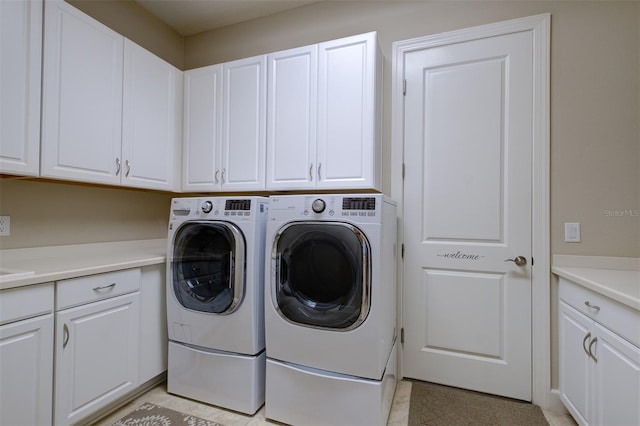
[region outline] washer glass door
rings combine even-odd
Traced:
[[[274,240],[272,259],[273,265],[272,288],[280,315],[291,322],[308,326],[334,329],[349,330],[357,327],[367,318],[370,305],[370,247],[365,235],[356,227],[350,224],[338,222],[296,222],[282,228]]]
[[[240,230],[234,224],[223,222],[185,222],[176,232],[174,238],[171,269],[173,293],[180,304],[188,309],[206,313],[227,314],[232,312],[239,306],[244,294],[245,255],[246,251],[244,238]]]

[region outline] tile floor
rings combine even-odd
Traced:
[[[148,402],[181,412],[186,412],[198,417],[220,423],[226,426],[244,426],[277,425],[280,424],[266,420],[264,406],[253,416],[249,416],[225,410],[166,393],[166,382],[155,387],[146,393],[138,397],[113,413],[97,422],[94,426],[109,426],[144,403]],[[408,426],[409,403],[412,385],[410,381],[401,380],[398,384],[395,394],[387,426]],[[575,426],[576,424],[568,414],[560,414],[544,412],[550,426]]]

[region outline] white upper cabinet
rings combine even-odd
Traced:
[[[364,34],[319,44],[318,149],[318,188],[328,189],[341,188],[372,188],[381,189],[381,103],[378,98],[381,92],[382,60],[375,32]]]
[[[163,190],[171,190],[179,186],[179,166],[182,126],[182,72],[168,63],[134,43],[125,39],[124,54],[123,121],[122,146],[122,181],[123,185]]]
[[[185,72],[184,85],[184,102],[183,191],[216,191],[263,190],[265,186],[266,90],[266,59],[263,55],[222,64],[204,67]]]
[[[267,188],[272,189],[381,189],[381,136],[380,131],[382,59],[375,32],[372,32],[269,55],[269,86]]]
[[[315,181],[316,151],[318,45],[313,45],[270,54],[268,59],[267,153],[267,188],[272,189],[304,189],[312,187]]]
[[[222,170],[221,174],[223,190],[252,190],[265,188],[265,156],[266,134],[266,57],[262,55],[254,57],[243,59],[223,64],[223,115],[222,138]]]
[[[182,191],[203,191],[220,189],[221,150],[222,98],[222,65],[213,65],[184,72],[184,121],[183,144]]]
[[[0,97],[1,101],[0,106],[0,173],[37,176],[39,169],[40,137],[40,106],[42,34],[42,0],[25,0],[21,1],[0,1]]]
[[[123,51],[124,38],[120,35],[61,0],[48,1],[45,9],[44,42],[42,142],[41,176],[108,184],[120,184],[121,155]]]
[[[45,9],[44,44],[41,176],[106,184],[121,184],[144,188],[172,190],[175,184],[176,144],[180,142],[181,81],[180,71],[141,48],[87,15],[62,0],[48,1]]]

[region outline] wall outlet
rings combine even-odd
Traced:
[[[0,236],[9,236],[10,234],[10,216],[0,216]]]
[[[565,242],[580,242],[580,223],[565,223]]]

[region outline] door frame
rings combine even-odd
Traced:
[[[544,409],[556,409],[561,406],[558,394],[551,389],[550,278],[550,132],[550,13],[538,15],[401,41],[393,42],[392,65],[391,169],[391,197],[397,201],[399,248],[403,246],[404,224],[404,184],[403,180],[404,156],[404,93],[405,55],[414,51],[516,32],[531,31],[533,35],[534,75],[533,111],[534,115],[532,159],[532,256],[536,263],[532,270],[532,402]],[[398,323],[402,328],[403,263],[398,269]],[[402,355],[399,359],[399,376],[403,377]],[[400,345],[401,354],[404,348]]]

